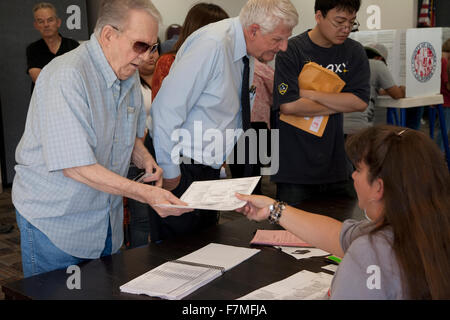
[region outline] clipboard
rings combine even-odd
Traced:
[[[299,87],[303,89],[329,93],[339,93],[344,87],[346,83],[336,74],[332,71],[321,66],[314,62],[310,62],[305,64],[298,78]],[[287,115],[281,114],[279,119],[302,130],[319,137],[322,137],[328,122],[329,116],[307,117],[302,117],[291,115]]]

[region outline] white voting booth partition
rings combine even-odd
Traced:
[[[406,88],[406,97],[429,96],[441,93],[440,92],[441,60],[442,50],[442,44],[446,39],[450,38],[450,28],[416,28],[412,29],[363,31],[352,33],[350,37],[364,45],[375,43],[383,44],[387,48],[388,52],[387,64],[397,85],[404,85]]]
[[[376,102],[376,107],[391,107],[400,109],[400,126],[406,126],[406,116],[405,109],[422,106],[437,106],[448,167],[450,170],[450,150],[447,139],[447,132],[442,109],[443,97],[440,93],[442,44],[446,39],[450,38],[450,28],[416,28],[404,30],[384,30],[355,32],[350,36],[364,45],[375,43],[382,43],[388,51],[387,64],[397,85],[406,85],[406,99],[393,100],[389,97],[379,97]],[[430,116],[430,136],[434,137],[434,117],[432,112]]]

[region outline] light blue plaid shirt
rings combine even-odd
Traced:
[[[136,136],[143,137],[145,127],[145,114],[139,80],[137,72],[127,80],[119,81],[106,59],[96,38],[93,34],[90,40],[71,52],[56,58],[44,68],[40,74],[30,102],[25,131],[16,151],[16,173],[13,184],[12,197],[15,208],[27,220],[46,235],[60,249],[71,255],[82,258],[98,258],[104,248],[109,220],[112,228],[112,253],[116,252],[121,246],[123,241],[123,210],[122,197],[104,193],[64,176],[62,169],[98,164],[122,176],[126,176]]]
[[[187,38],[178,52],[170,70],[152,104],[151,112],[153,127],[148,129],[153,130],[152,135],[158,164],[164,169],[164,178],[174,178],[181,174],[179,165],[173,162],[171,156],[176,146],[181,147],[183,156],[193,159],[198,163],[207,164],[215,168],[220,168],[234,147],[235,139],[226,139],[228,131],[242,128],[241,103],[241,88],[244,66],[242,58],[248,54],[242,26],[237,16],[210,24],[196,31]],[[211,141],[203,140],[209,129],[217,129],[223,141],[221,149],[217,148],[214,163],[210,164],[205,162],[207,158],[211,162]],[[191,139],[181,138],[179,143],[171,139],[172,135],[178,128],[190,133]],[[250,85],[253,80],[254,58],[250,56]],[[251,94],[251,104],[255,96]]]

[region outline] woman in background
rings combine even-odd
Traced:
[[[152,93],[152,81],[156,67],[156,65],[161,53],[161,43],[159,37],[156,44],[158,44],[157,48],[154,52],[150,53],[147,59],[140,65],[138,69],[141,83],[141,89],[147,117],[146,124],[147,128],[151,126],[151,120],[150,111],[153,98]]]
[[[172,50],[166,54],[162,55],[156,66],[155,74],[152,81],[152,99],[154,99],[162,84],[163,80],[168,74],[171,66],[175,58],[176,54],[186,39],[195,31],[208,24],[229,18],[228,14],[218,5],[206,3],[198,3],[191,8],[188,12],[182,27],[181,33]]]

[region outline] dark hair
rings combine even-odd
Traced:
[[[180,34],[181,30],[182,27],[178,24],[172,24],[167,28],[166,33],[166,40],[168,40],[172,38],[173,36],[178,35]]]
[[[322,14],[323,17],[326,17],[327,13],[334,8],[347,11],[350,12],[358,12],[361,4],[361,0],[316,0],[314,9],[315,11],[316,12],[320,10]]]
[[[158,46],[157,49],[159,55],[161,55],[161,41],[159,37],[157,39]]]
[[[178,40],[174,46],[171,52],[176,53],[184,42],[193,32],[202,27],[208,24],[219,21],[230,17],[228,15],[220,6],[214,4],[204,3],[198,3],[191,8],[187,14],[183,25],[181,33]]]
[[[409,299],[450,299],[450,174],[443,154],[435,143],[425,134],[419,131],[393,126],[382,125],[366,129],[348,138],[346,144],[347,154],[356,167],[362,162],[368,166],[370,183],[379,178],[383,181],[384,192],[383,197],[384,204],[383,219],[381,225],[371,231],[371,235],[384,228],[391,227],[394,236],[392,246],[401,271],[403,290]]]
[[[387,64],[386,60],[378,53],[372,49],[370,48],[366,48],[365,46],[365,51],[368,58],[369,59],[374,59],[378,57],[380,57],[382,61],[386,64]]]
[[[142,86],[146,87],[151,89],[149,85],[140,75],[140,81]],[[161,42],[159,37],[157,38],[158,48],[157,46],[158,55],[161,55]]]

